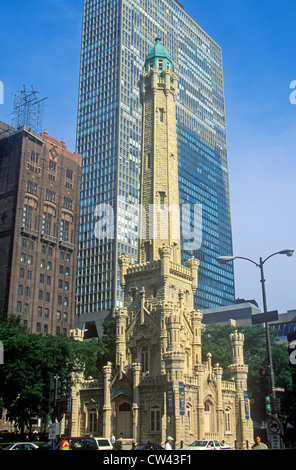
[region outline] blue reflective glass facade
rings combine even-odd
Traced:
[[[219,265],[215,259],[220,255],[232,255],[232,246],[223,80],[222,57],[221,49],[186,13],[181,5],[173,0],[84,0],[77,133],[77,150],[83,157],[81,189],[77,293],[77,313],[84,314],[115,308],[121,305],[123,299],[118,276],[118,258],[122,252],[129,254],[134,263],[137,259],[137,221],[131,206],[138,203],[140,175],[141,141],[141,107],[139,101],[138,81],[147,54],[158,34],[170,54],[176,72],[179,76],[179,94],[177,104],[177,138],[178,146],[180,203],[190,205],[192,224],[196,218],[193,209],[194,204],[200,204],[202,233],[200,237],[200,245],[194,252],[183,249],[182,254],[183,262],[194,254],[201,262],[199,273],[199,287],[196,294],[196,307],[204,309],[234,303],[234,279],[231,265]],[[95,224],[101,221],[104,213],[95,210],[103,204],[112,205],[114,218],[112,227],[114,235],[99,239],[95,234]],[[127,204],[118,205],[117,197],[122,197]]]

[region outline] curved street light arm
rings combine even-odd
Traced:
[[[249,261],[254,264],[258,267],[260,267],[260,264],[259,264],[254,261],[250,259],[245,257],[235,256],[235,259],[241,259]]]
[[[262,265],[263,264],[270,258],[278,254],[284,254],[283,251],[280,251],[276,252],[270,255],[262,261]]]

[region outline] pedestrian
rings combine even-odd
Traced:
[[[116,439],[114,435],[113,436],[113,432],[112,434],[111,432],[110,439],[112,446],[114,446]]]
[[[65,435],[62,435],[61,437],[61,441],[59,446],[59,450],[70,450],[69,442],[66,438]]]
[[[268,447],[265,443],[261,442],[261,439],[258,435],[255,439],[255,443],[252,447],[253,450],[264,450],[268,449]]]
[[[172,444],[173,438],[170,436],[168,436],[167,439],[167,441],[165,445],[165,450],[172,450]]]

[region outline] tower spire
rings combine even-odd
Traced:
[[[155,44],[147,54],[145,71],[140,75],[140,90],[143,113],[142,128],[141,202],[141,229],[139,245],[140,262],[144,262],[159,259],[159,250],[164,244],[171,248],[171,260],[179,264],[181,260],[180,239],[180,221],[176,129],[176,112],[175,103],[177,95],[177,89],[178,77],[172,73],[172,65],[169,53],[161,43],[158,35]]]

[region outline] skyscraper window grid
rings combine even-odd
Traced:
[[[232,303],[234,299],[234,285],[232,265],[220,267],[215,260],[220,252],[232,254],[232,246],[223,81],[222,56],[221,48],[190,18],[179,3],[172,0],[85,0],[84,5],[77,135],[77,150],[83,157],[81,188],[77,297],[78,314],[115,308],[122,304],[122,294],[118,279],[117,258],[123,252],[130,254],[133,263],[137,260],[137,243],[133,235],[137,230],[137,222],[129,206],[138,203],[140,174],[141,142],[141,110],[138,87],[139,72],[143,69],[145,57],[158,34],[170,53],[180,78],[177,105],[177,133],[179,168],[180,204],[202,204],[202,228],[201,247],[194,255],[201,260],[199,286],[196,296],[196,303],[199,308],[207,308]],[[95,207],[102,203],[110,204],[114,209],[114,239],[97,240],[94,235]],[[126,207],[116,205],[118,196],[126,201]],[[182,251],[183,262],[193,253]],[[193,226],[194,215],[191,209],[191,222]]]

